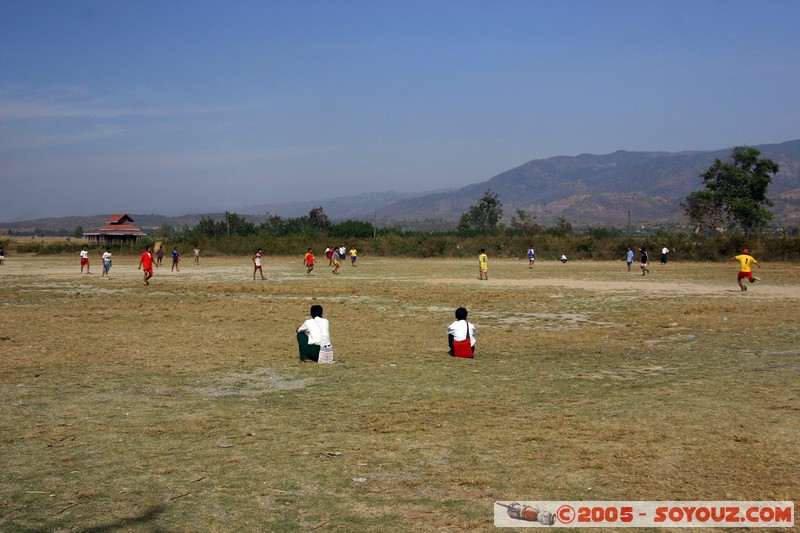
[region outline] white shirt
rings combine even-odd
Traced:
[[[462,320],[456,320],[447,327],[447,334],[452,335],[455,341],[465,340],[467,336],[467,324],[469,324],[469,332],[470,342],[473,347],[475,344],[475,324]]]
[[[112,254],[109,252],[107,251],[103,253],[102,257],[103,261],[109,261],[109,263],[112,259]]]
[[[667,247],[663,247],[661,252],[662,254],[666,254],[669,253],[669,249]]]
[[[254,257],[254,262],[255,266],[262,266],[262,255],[261,253],[257,253]]]
[[[297,331],[306,333],[308,337],[308,344],[311,345],[330,346],[331,344],[329,325],[329,320],[319,317],[315,317],[304,322]]]
[[[89,254],[88,250],[81,250],[80,255],[81,258],[87,259],[89,258]]]

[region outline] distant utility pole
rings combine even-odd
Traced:
[[[377,218],[377,211],[374,212],[373,232],[373,239],[376,239]]]

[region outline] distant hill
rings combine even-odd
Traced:
[[[456,220],[489,189],[500,196],[507,218],[520,208],[538,216],[541,222],[549,223],[562,216],[574,223],[622,226],[627,222],[627,211],[631,210],[633,220],[638,223],[661,224],[686,221],[679,204],[689,193],[702,187],[701,175],[716,159],[728,160],[732,149],[714,151],[669,153],[663,152],[633,152],[619,151],[605,155],[584,154],[574,157],[563,156],[531,161],[480,183],[470,185],[455,191],[429,194],[389,205],[378,214],[385,220],[442,219]],[[786,143],[756,146],[763,154],[780,165],[780,171],[769,188],[769,197],[777,202],[773,210],[779,223],[800,223],[800,139]]]
[[[625,227],[629,209],[633,224],[659,225],[680,224],[687,222],[679,205],[689,193],[702,187],[701,175],[716,159],[727,160],[733,151],[729,148],[715,151],[659,152],[634,152],[620,151],[603,155],[584,154],[573,157],[563,156],[534,160],[499,174],[486,181],[469,185],[459,189],[411,193],[383,192],[321,200],[252,205],[233,210],[256,224],[263,222],[267,214],[287,218],[307,215],[311,209],[321,206],[332,221],[355,219],[417,229],[443,229],[454,228],[460,216],[481,198],[487,189],[499,194],[507,220],[519,209],[537,215],[540,224],[551,224],[559,217],[564,217],[574,225]],[[762,154],[780,165],[780,171],[770,186],[768,195],[777,204],[772,209],[776,224],[800,225],[800,139],[788,142],[755,146]],[[103,226],[106,215],[50,218],[0,224],[0,230],[31,231],[35,228],[72,230],[78,226],[88,229]],[[206,213],[172,217],[153,214],[145,215],[131,214],[136,225],[148,232],[167,224],[175,228],[193,227],[203,215],[222,220],[224,213]]]

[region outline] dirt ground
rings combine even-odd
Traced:
[[[81,274],[77,257],[8,256],[0,269],[0,530],[9,531],[491,531],[494,500],[800,500],[800,266],[787,263],[764,264],[747,294],[738,291],[735,263],[653,263],[650,276],[627,271],[624,262],[539,262],[530,270],[526,260],[489,260],[489,281],[479,281],[474,258],[427,260],[360,257],[357,268],[345,262],[336,276],[322,262],[309,277],[301,257],[266,257],[263,280],[254,280],[249,257],[204,257],[198,266],[189,258],[173,273],[167,258],[146,287],[135,256],[116,256],[110,279],[102,279],[99,259],[92,256],[92,275]],[[312,304],[322,304],[331,323],[337,365],[300,364],[294,334]],[[457,306],[466,306],[477,329],[478,346],[474,361],[448,358],[444,330]]]

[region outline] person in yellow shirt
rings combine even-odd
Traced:
[[[756,259],[749,255],[749,249],[745,248],[740,255],[736,256],[730,259],[740,261],[740,270],[738,274],[737,281],[741,291],[746,292],[747,288],[743,283],[742,279],[746,279],[751,283],[756,281],[760,281],[760,278],[754,276],[752,272],[752,265],[754,264],[760,268],[761,266]]]
[[[356,265],[357,257],[357,251],[354,247],[350,249],[349,253],[351,261],[351,265],[354,267],[358,265]]]
[[[488,280],[488,258],[484,248],[479,251],[481,252],[478,259],[479,261],[479,280],[484,280],[482,279]]]

